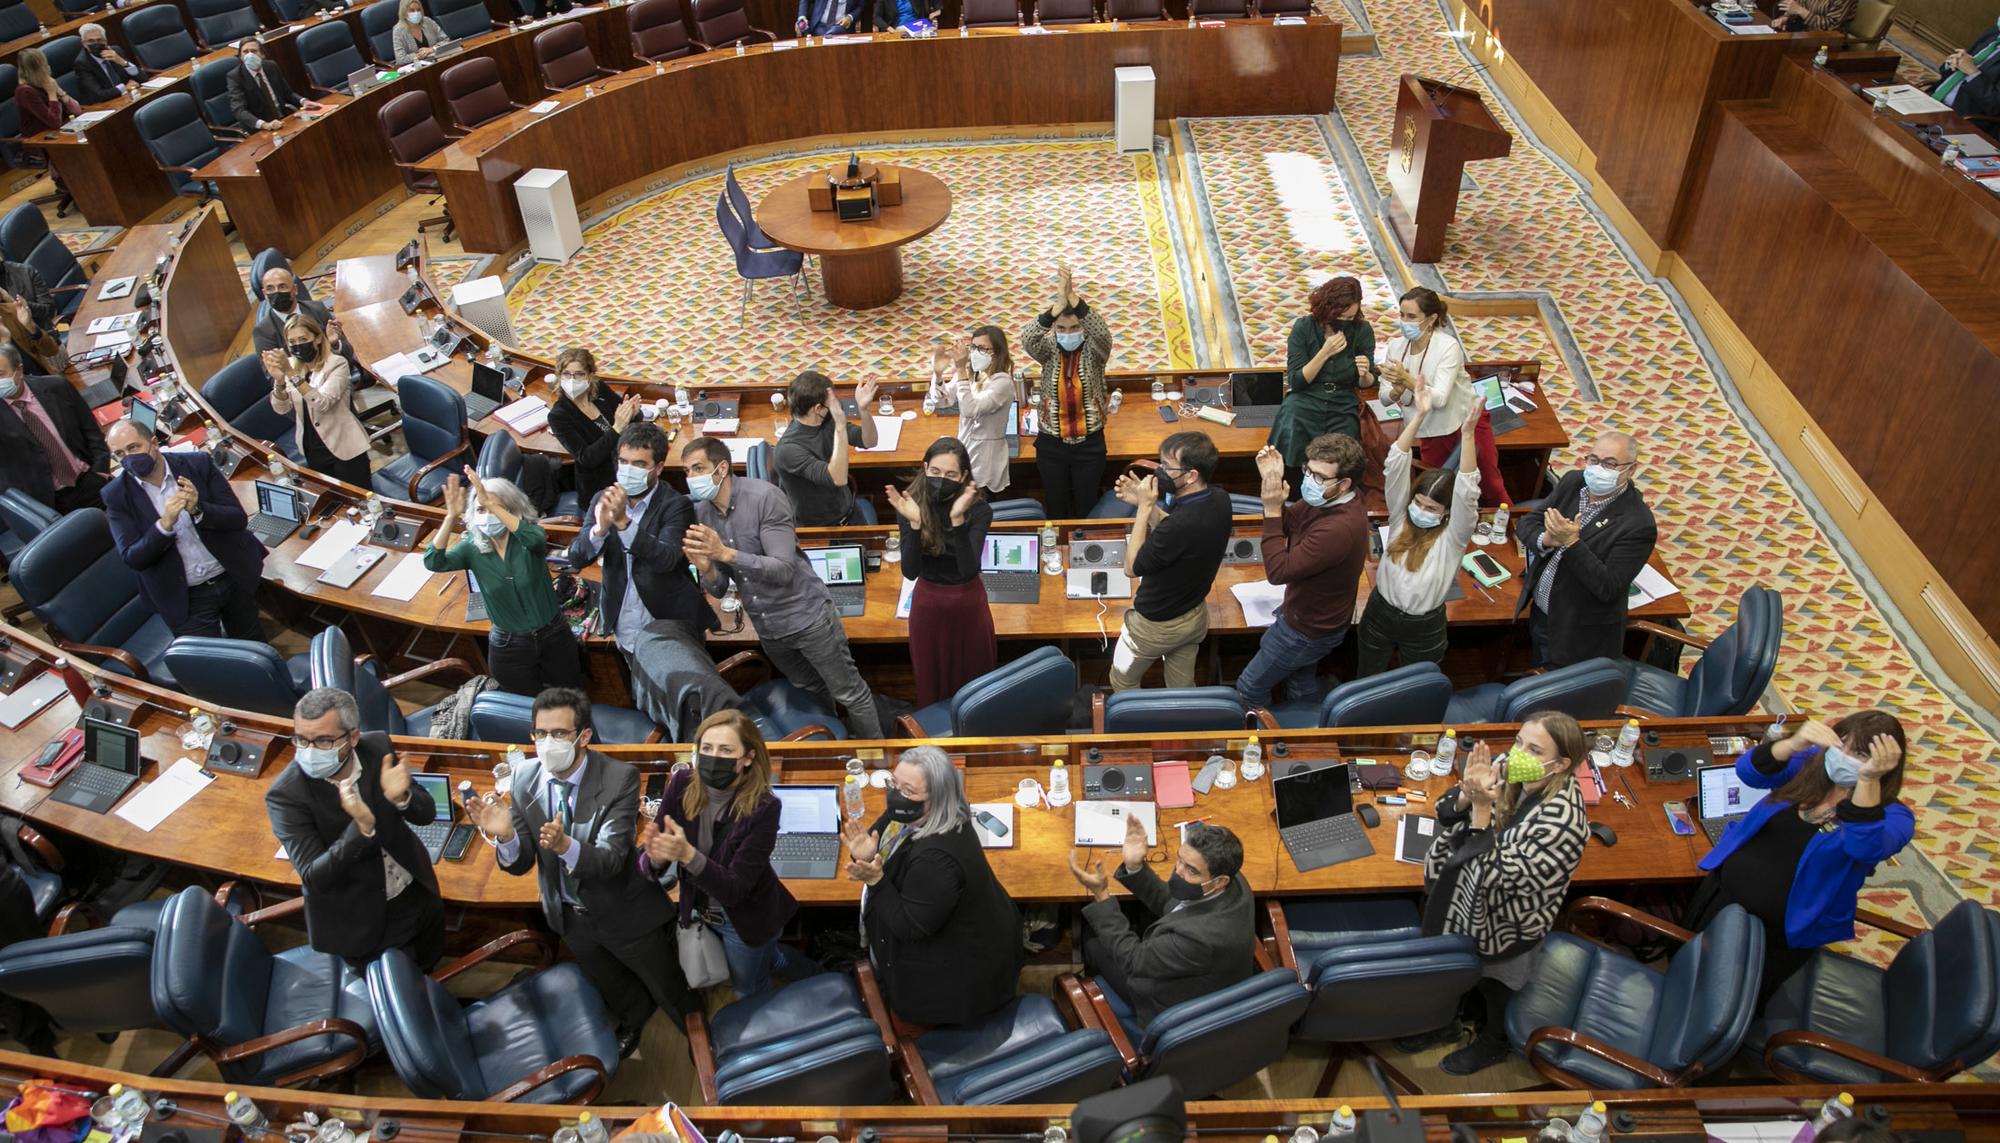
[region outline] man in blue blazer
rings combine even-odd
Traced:
[[[162,453],[151,434],[129,420],[120,420],[105,437],[121,472],[104,487],[102,497],[115,543],[123,560],[139,574],[141,591],[175,635],[206,635],[265,641],[255,599],[265,553],[262,545],[247,529],[247,516],[231,487],[207,455],[196,452]]]

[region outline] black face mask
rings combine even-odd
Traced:
[[[318,346],[314,343],[301,343],[288,346],[288,353],[293,357],[304,363],[311,363],[318,357]]]
[[[1162,501],[1176,493],[1175,479],[1163,469],[1155,469],[1155,480]]]
[[[290,291],[275,291],[266,293],[266,299],[275,311],[281,313],[288,313],[293,310],[295,303],[295,296]]]
[[[925,801],[909,798],[892,784],[886,791],[887,816],[894,822],[908,823],[918,820],[926,811],[927,805]]]
[[[721,757],[709,754],[698,753],[696,757],[699,777],[706,786],[716,790],[726,789],[735,783],[738,773],[737,767],[739,759]]]
[[[93,57],[101,57],[108,53],[110,44],[106,43],[95,43],[90,46],[88,50]]]
[[[959,495],[963,487],[962,481],[940,476],[925,476],[929,492],[933,499],[942,503],[949,503]]]
[[[1202,884],[1188,881],[1176,873],[1171,875],[1167,883],[1167,888],[1171,897],[1180,901],[1193,901],[1201,899],[1204,895],[1204,888]]]

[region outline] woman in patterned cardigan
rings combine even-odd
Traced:
[[[1440,834],[1426,858],[1425,933],[1462,933],[1475,938],[1484,966],[1476,995],[1484,1001],[1484,1018],[1473,1021],[1475,1038],[1440,1061],[1448,1074],[1469,1075],[1502,1060],[1509,1050],[1503,1026],[1507,1003],[1531,975],[1541,940],[1553,927],[1588,837],[1588,822],[1573,771],[1586,754],[1585,736],[1572,716],[1558,712],[1539,712],[1525,719],[1505,757],[1494,759],[1485,743],[1474,744],[1467,756],[1461,782],[1436,804]],[[1437,1034],[1412,1038],[1412,1048],[1457,1040],[1464,1028],[1455,1025]]]

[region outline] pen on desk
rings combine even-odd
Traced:
[[[1628,780],[1622,772],[1619,776],[1621,783],[1624,787],[1628,798],[1631,798],[1636,804],[1636,796],[1633,792]]]
[[[443,594],[450,588],[455,581],[455,577],[451,576],[447,576],[444,580],[435,594]]]

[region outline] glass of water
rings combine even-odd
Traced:
[[[899,530],[893,530],[886,535],[883,558],[885,562],[894,563],[900,562],[900,537]]]
[[[884,417],[893,417],[896,412],[893,400],[890,394],[885,390],[879,395],[877,414]]]

